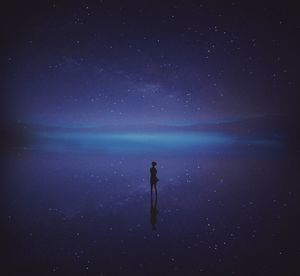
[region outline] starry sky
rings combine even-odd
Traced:
[[[1,19],[4,27],[4,42],[1,53],[4,77],[2,83],[3,122],[71,127],[89,127],[105,125],[154,124],[182,125],[195,123],[233,120],[274,115],[295,118],[297,114],[297,70],[299,62],[299,22],[296,5],[288,2],[281,5],[273,2],[231,1],[162,1],[158,3],[151,1],[53,1],[25,2],[15,1],[3,7]]]

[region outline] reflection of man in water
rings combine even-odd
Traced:
[[[157,195],[156,195],[154,200],[153,201],[152,191],[151,194],[151,199],[150,216],[150,222],[152,226],[152,230],[156,230],[157,217],[158,213],[157,204]]]
[[[157,188],[156,186],[159,179],[157,177],[157,170],[155,166],[158,164],[154,161],[152,162],[152,166],[150,169],[150,174],[151,192],[151,197],[150,216],[150,222],[152,226],[152,230],[156,230],[156,225],[158,212],[157,205]],[[155,199],[153,199],[153,188],[155,192]]]
[[[154,188],[156,195],[157,193],[157,189],[156,185],[159,179],[157,177],[157,169],[154,167],[158,164],[154,161],[152,163],[152,167],[150,169],[150,176],[151,190],[151,194]]]

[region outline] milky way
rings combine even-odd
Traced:
[[[18,16],[10,17],[17,21],[11,26],[11,32],[17,34],[11,39],[11,33],[7,32],[7,51],[3,52],[8,74],[5,80],[9,92],[5,101],[10,100],[12,106],[11,119],[20,123],[39,124],[61,126],[96,126],[105,124],[156,123],[189,122],[211,120],[223,120],[250,116],[281,115],[291,115],[293,111],[293,98],[296,92],[295,64],[297,31],[296,16],[291,7],[259,7],[254,5],[235,2],[220,5],[203,1],[187,3],[165,2],[157,6],[153,3],[147,2],[114,5],[104,1],[94,2],[77,2],[70,5],[53,1],[49,3],[21,6]],[[13,4],[7,12],[15,12]]]

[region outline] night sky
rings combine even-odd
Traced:
[[[109,1],[75,1],[71,3],[58,1],[19,2],[3,7],[4,47],[1,53],[5,68],[3,98],[10,108],[6,115],[8,120],[20,123],[62,126],[95,126],[110,124],[177,123],[181,124],[215,120],[219,121],[270,115],[295,116],[297,107],[297,71],[299,59],[299,25],[298,10],[296,4],[236,1],[221,3],[214,1],[164,1],[157,3],[150,1],[132,1],[118,3]]]
[[[8,1],[0,6],[1,42],[1,106],[0,181],[2,210],[0,235],[4,238],[1,275],[81,275],[117,276],[122,275],[299,275],[300,246],[299,231],[300,189],[299,106],[300,22],[298,1],[50,1]],[[158,174],[158,199],[153,200],[149,192],[149,170],[152,161],[156,161]]]

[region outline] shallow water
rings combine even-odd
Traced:
[[[294,269],[299,255],[299,247],[296,242],[297,230],[289,223],[296,220],[299,197],[294,188],[297,176],[284,149],[247,143],[223,144],[206,150],[199,144],[193,150],[183,151],[175,148],[171,151],[153,148],[143,151],[118,151],[113,153],[92,151],[52,150],[48,148],[39,147],[16,152],[5,157],[7,169],[3,176],[6,183],[4,190],[4,228],[6,235],[6,262],[8,271],[17,275],[196,275],[203,273],[209,275],[280,275]],[[149,174],[150,163],[154,160],[158,162],[158,185],[157,206],[154,199],[151,206]],[[154,207],[158,213],[155,217]]]

